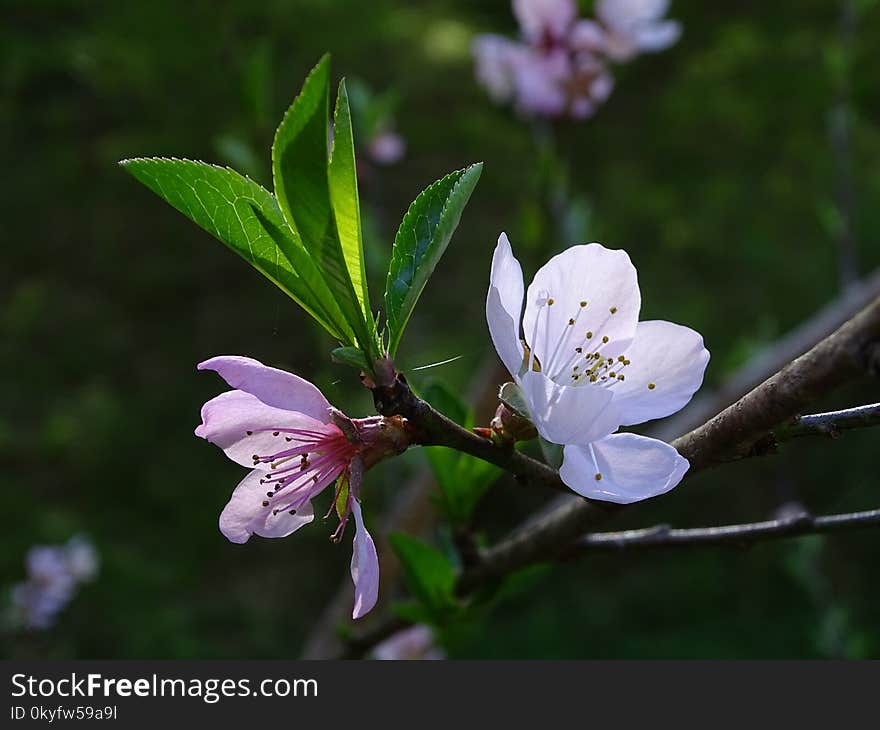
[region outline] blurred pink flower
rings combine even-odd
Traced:
[[[397,450],[396,433],[382,417],[350,419],[332,407],[315,385],[291,373],[269,367],[248,357],[219,356],[198,364],[198,370],[215,370],[234,389],[209,400],[201,410],[202,421],[194,433],[219,447],[236,463],[254,468],[237,486],[219,518],[220,531],[233,543],[244,543],[254,534],[268,538],[286,537],[314,519],[312,500],[335,482],[336,488],[330,511],[337,510],[341,519],[332,539],[340,542],[350,515],[356,524],[350,573],[355,587],[354,619],[360,618],[372,609],[378,597],[379,567],[375,544],[365,526],[359,501],[363,473],[368,467]]]
[[[598,0],[596,4],[596,15],[604,27],[605,33],[603,52],[612,60],[621,62],[630,60],[640,53],[663,51],[678,41],[682,31],[680,22],[663,19],[669,7],[669,0]]]
[[[513,10],[520,26],[522,40],[516,41],[492,34],[478,35],[472,45],[476,78],[496,103],[511,103],[525,116],[588,118],[610,96],[615,84],[606,62],[630,60],[639,53],[662,50],[676,42],[681,32],[680,23],[662,19],[669,6],[668,0],[599,0],[596,6],[597,20],[577,18],[577,4],[572,0],[513,0]]]
[[[514,13],[520,26],[523,35],[527,42],[534,45],[546,45],[550,46],[564,43],[571,26],[577,15],[577,8],[575,0],[513,0],[512,4]]]
[[[596,24],[576,19],[576,4],[570,0],[514,0],[513,8],[521,28],[524,41],[516,41],[490,34],[477,36],[473,44],[476,77],[496,103],[513,102],[517,110],[525,116],[560,117],[566,115],[581,119],[589,116],[609,95],[613,85],[610,74],[594,50],[603,46],[600,27]]]
[[[370,142],[368,147],[369,155],[373,162],[380,165],[392,165],[400,161],[403,157],[406,151],[406,144],[404,139],[396,132],[389,130],[383,130],[376,135]]]
[[[371,658],[377,660],[441,660],[446,658],[445,652],[436,646],[432,629],[426,625],[418,624],[399,631],[375,646],[371,653]]]
[[[15,620],[30,629],[46,630],[53,625],[58,615],[73,598],[79,584],[94,579],[98,570],[98,557],[94,547],[83,538],[77,535],[64,546],[35,546],[28,553],[26,560],[27,580],[14,586],[12,590],[12,606]]]

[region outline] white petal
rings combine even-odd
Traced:
[[[618,355],[634,335],[640,308],[640,296],[636,271],[625,251],[608,249],[597,243],[572,247],[550,259],[537,273],[527,292],[523,327],[526,340],[537,356],[545,373],[552,378],[565,377],[577,358],[576,348],[581,347],[584,353],[599,351],[605,358]]]
[[[516,376],[522,365],[523,353],[519,334],[524,286],[521,266],[514,256],[506,234],[502,233],[499,237],[493,257],[490,275],[490,286],[487,298],[486,312],[491,338],[500,357],[512,376]]]
[[[615,405],[620,409],[623,425],[632,425],[667,416],[683,408],[702,384],[704,373],[710,358],[700,334],[689,328],[664,321],[645,321],[638,324],[632,346],[623,354],[631,362],[619,371],[626,377],[612,388]]]
[[[195,429],[195,434],[220,447],[230,459],[244,466],[253,467],[253,455],[268,456],[287,448],[293,448],[300,440],[295,436],[283,433],[273,436],[280,429],[305,429],[316,432],[321,432],[336,428],[303,414],[269,406],[250,393],[236,390],[225,392],[204,404],[201,411],[202,423]]]
[[[659,19],[667,12],[669,5],[669,0],[597,0],[595,7],[595,13],[602,22],[617,31],[629,31],[634,26]]]
[[[355,591],[355,600],[352,615],[353,619],[359,619],[371,610],[375,605],[378,598],[379,576],[379,566],[377,552],[372,538],[365,527],[360,504],[356,499],[352,498],[351,505],[356,527],[353,543],[353,551],[350,569]]]
[[[640,50],[647,52],[659,52],[673,45],[679,40],[682,30],[680,23],[673,21],[647,24],[638,28],[634,35],[636,43]]]
[[[560,476],[571,489],[587,498],[624,504],[640,501],[665,493],[677,485],[689,468],[689,462],[671,446],[661,441],[633,434],[614,434],[587,446],[565,446]],[[594,462],[591,450],[596,454]],[[601,473],[601,480],[595,477]]]
[[[561,444],[584,443],[600,439],[617,430],[620,416],[613,404],[613,398],[610,390],[595,384],[587,383],[575,386],[560,385],[538,372],[530,371],[523,374],[518,380],[529,406],[531,418],[541,436],[552,443]]]
[[[259,482],[266,472],[260,470],[253,470],[239,483],[221,514],[219,520],[220,531],[233,543],[245,543],[253,533],[265,537],[285,537],[313,520],[313,509],[309,502],[293,515],[286,511],[273,516],[271,507],[263,507],[262,502],[266,500],[267,487]]]
[[[268,367],[254,359],[240,356],[218,356],[198,364],[198,370],[214,370],[232,387],[252,394],[269,406],[302,413],[324,422],[329,422],[330,405],[318,388],[310,382],[291,373],[279,369]]]

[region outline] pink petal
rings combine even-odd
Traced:
[[[254,467],[253,455],[267,456],[303,442],[303,436],[278,431],[281,429],[303,429],[312,433],[331,433],[338,428],[333,425],[324,423],[301,413],[270,407],[253,395],[239,390],[233,390],[224,393],[205,403],[201,410],[202,422],[195,430],[195,434],[220,447],[230,459],[244,466]]]
[[[353,542],[353,552],[350,571],[355,590],[355,601],[352,615],[353,619],[358,619],[367,614],[376,604],[378,597],[379,575],[379,566],[377,553],[373,539],[365,528],[360,503],[352,497],[351,505],[356,527],[356,531]]]
[[[279,369],[268,367],[254,359],[240,356],[218,356],[198,364],[198,370],[214,370],[232,387],[252,394],[268,406],[302,413],[325,423],[329,421],[329,413],[330,405],[318,388],[308,381],[293,374]]]
[[[239,483],[221,514],[219,520],[220,530],[227,539],[234,543],[243,544],[254,534],[264,537],[285,537],[312,521],[314,516],[311,504],[307,502],[294,516],[285,510],[274,516],[272,507],[264,507],[262,503],[266,500],[266,486],[259,481],[266,473],[261,470],[253,470]]]

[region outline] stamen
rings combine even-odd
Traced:
[[[654,383],[649,383],[648,385],[648,389],[650,390],[654,390],[656,388],[656,384]]]
[[[595,481],[601,481],[602,475],[598,465],[594,449],[592,444],[589,444],[588,446],[595,469]]]

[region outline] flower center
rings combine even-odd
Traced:
[[[295,514],[297,510],[309,502],[347,470],[352,460],[360,450],[360,446],[348,440],[341,430],[334,425],[329,425],[324,431],[291,428],[263,429],[279,440],[279,449],[273,453],[253,455],[254,467],[267,463],[269,470],[259,482],[267,487],[266,498],[263,502],[263,507],[271,507],[274,514],[285,511]]]
[[[588,384],[610,387],[625,380],[624,369],[630,365],[632,360],[621,354],[616,357],[607,355],[607,348],[612,346],[609,336],[603,333],[602,324],[597,325],[596,330],[587,329],[580,324],[581,315],[589,310],[590,305],[586,296],[577,303],[575,311],[571,312],[555,344],[549,341],[551,308],[559,305],[549,291],[541,290],[536,301],[539,311],[534,324],[532,342],[536,344],[541,326],[541,315],[544,315],[543,329],[545,337],[543,352],[550,353],[548,362],[543,364],[536,361],[533,347],[528,356],[528,369],[544,370],[551,379],[560,384],[572,386]],[[611,306],[603,323],[619,312],[618,306]]]

